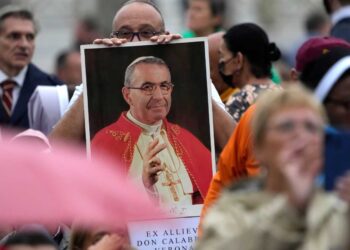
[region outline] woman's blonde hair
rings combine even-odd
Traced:
[[[303,87],[298,82],[289,86],[284,89],[280,89],[269,91],[267,91],[260,96],[256,104],[256,109],[253,116],[252,121],[252,136],[254,145],[258,146],[262,143],[264,136],[266,132],[266,127],[267,123],[272,115],[278,111],[282,109],[293,107],[304,107],[312,110],[321,116],[322,120],[326,123],[327,119],[326,113],[321,103],[316,100],[311,92]]]

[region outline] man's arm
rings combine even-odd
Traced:
[[[79,142],[83,141],[84,137],[84,128],[85,130],[84,121],[84,114],[83,95],[81,94],[77,100],[72,106],[58,122],[48,137],[49,137],[50,141],[68,141]]]
[[[214,132],[215,142],[218,147],[222,150],[225,146],[229,139],[236,125],[236,123],[230,115],[225,111],[213,100],[212,103],[213,114]]]

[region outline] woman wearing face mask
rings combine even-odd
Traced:
[[[219,71],[225,83],[232,87],[237,87],[241,89],[227,103],[227,109],[236,121],[239,121],[240,117],[255,100],[261,91],[268,89],[280,88],[271,81],[271,72],[272,62],[278,60],[281,55],[280,51],[274,43],[270,43],[267,35],[264,30],[255,24],[251,23],[244,23],[231,27],[225,34],[219,50],[220,57],[219,64]]]

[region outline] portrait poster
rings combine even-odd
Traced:
[[[198,216],[214,170],[214,144],[211,99],[211,86],[207,46],[207,40],[202,37],[192,39],[180,39],[171,43],[158,45],[150,42],[139,42],[127,43],[121,46],[108,47],[101,45],[85,45],[81,48],[83,71],[84,93],[84,106],[87,150],[88,156],[93,158],[95,154],[104,151],[118,161],[115,168],[119,168],[144,189],[146,194],[158,200],[161,207],[167,211],[170,217],[189,217]],[[163,169],[157,173],[157,180],[151,179],[154,183],[146,189],[144,178],[144,164],[153,168],[156,163]],[[146,152],[152,143],[157,146],[163,143],[166,148],[153,156],[160,161],[146,160]],[[128,74],[128,82],[125,87],[126,70],[133,63]],[[163,117],[154,123],[148,124],[149,120],[155,119],[161,116]],[[152,62],[154,58],[159,59],[163,64]],[[148,62],[142,62],[146,59],[153,58]],[[150,91],[149,85],[153,86]]]

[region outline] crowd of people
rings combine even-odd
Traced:
[[[168,31],[161,11],[152,0],[128,0],[117,10],[112,23],[111,37],[100,37],[93,19],[83,19],[76,29],[77,40],[73,46],[60,54],[57,58],[55,76],[45,73],[32,63],[38,26],[32,13],[22,6],[8,5],[0,10],[0,143],[28,142],[40,145],[39,155],[53,154],[60,143],[85,144],[84,100],[79,45],[92,43],[96,45],[117,46],[139,41],[149,41],[155,44],[167,44],[179,39],[193,37],[207,37],[209,53],[213,127],[216,153],[216,172],[211,176],[211,158],[209,150],[189,131],[166,120],[171,106],[173,88],[171,71],[166,62],[156,56],[143,56],[132,61],[124,71],[125,77],[122,95],[129,108],[115,121],[98,132],[92,140],[90,148],[114,158],[115,169],[125,171],[139,180],[144,189],[144,195],[162,203],[183,204],[202,204],[196,249],[294,249],[303,250],[350,249],[350,171],[343,170],[331,192],[324,190],[326,140],[331,136],[350,139],[350,0],[324,0],[323,4],[331,22],[324,15],[313,17],[309,26],[318,27],[314,22],[330,23],[331,27],[308,36],[295,51],[289,63],[294,63],[285,78],[276,62],[287,57],[258,23],[237,23],[224,30],[223,23],[225,0],[194,0],[182,1],[187,10],[187,30],[181,35]],[[96,250],[133,249],[125,229],[111,231],[103,227],[86,229],[72,221],[69,225],[61,224],[49,229],[44,225],[0,225],[0,249],[21,250],[22,246],[47,249]],[[12,129],[18,134],[8,140],[6,131]]]

